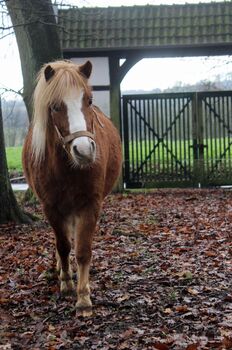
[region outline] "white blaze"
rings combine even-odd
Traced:
[[[83,96],[84,92],[73,89],[68,96],[65,96],[64,101],[67,107],[67,113],[69,124],[69,130],[70,134],[79,131],[87,131],[87,127],[86,123],[85,118],[82,112],[82,104]],[[91,152],[91,140],[87,137],[84,136],[79,138],[74,139],[71,143],[71,155],[75,158],[73,151],[73,147],[77,145],[78,152],[85,156],[90,156]]]

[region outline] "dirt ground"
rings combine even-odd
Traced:
[[[165,350],[232,349],[232,190],[157,190],[147,193],[112,195],[106,200],[95,236],[91,274],[92,301],[94,305],[92,317],[84,318],[75,314],[75,296],[62,297],[59,292],[59,284],[54,268],[54,237],[51,229],[45,220],[38,205],[27,206],[27,210],[40,216],[40,220],[31,226],[10,224],[0,226],[1,271],[0,276],[0,349],[60,350],[65,349],[128,349],[132,350],[155,349]]]

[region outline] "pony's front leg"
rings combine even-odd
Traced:
[[[75,239],[75,249],[77,265],[78,273],[77,298],[76,308],[81,312],[83,316],[90,316],[92,313],[92,304],[90,296],[89,273],[90,266],[92,253],[92,246],[93,236],[96,224],[97,218],[96,211],[93,215],[90,210],[81,213],[79,217],[76,236]]]
[[[61,239],[57,238],[57,234],[56,236],[56,253],[57,267],[57,271],[59,275],[60,283],[60,290],[62,294],[69,294],[74,292],[74,284],[72,280],[72,270],[69,259],[69,255],[71,248],[71,244],[70,240],[66,237]]]
[[[72,280],[72,271],[69,259],[71,248],[71,242],[72,228],[67,220],[66,220],[60,216],[54,214],[54,210],[51,210],[50,207],[44,207],[45,213],[54,231],[56,240],[56,257],[57,265],[56,265],[60,280],[60,292],[66,294],[74,291],[74,284]]]
[[[61,270],[61,260],[58,252],[56,248],[55,256],[56,258],[56,269],[58,274],[60,274]]]

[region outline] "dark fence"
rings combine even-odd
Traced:
[[[183,93],[132,95],[124,95],[122,113],[124,153],[124,181],[127,187],[163,187],[170,186],[174,187],[189,186],[209,186],[227,184],[232,184],[232,91],[214,92]]]

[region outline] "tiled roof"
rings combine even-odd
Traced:
[[[129,6],[101,8],[83,8],[63,10],[59,10],[59,26],[64,28],[60,34],[63,49],[97,49],[113,49],[155,47],[171,46],[176,45],[187,45],[218,44],[232,43],[232,1],[226,2],[192,4],[176,5],[163,5]]]

